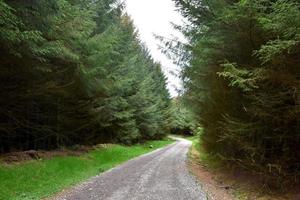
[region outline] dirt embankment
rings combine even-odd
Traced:
[[[200,152],[194,147],[190,150],[190,154],[189,167],[191,172],[199,179],[203,186],[203,190],[208,194],[209,200],[300,200],[300,186],[285,192],[275,191],[270,190],[264,185],[262,180],[260,176],[252,174],[248,172],[240,170],[218,169],[213,169],[208,166],[200,160]]]
[[[37,150],[21,151],[8,153],[0,155],[0,162],[7,165],[14,164],[22,163],[33,160],[37,160],[50,159],[54,157],[76,156],[78,156],[89,152],[96,149],[103,148],[108,148],[106,147],[113,145],[111,144],[98,144],[100,145],[90,146],[77,145],[70,148],[63,148],[55,150],[47,151],[41,150]]]
[[[215,178],[215,174],[206,168],[205,165],[201,164],[200,160],[199,159],[200,155],[198,151],[193,147],[190,151],[190,155],[189,166],[190,170],[200,181],[202,185],[203,189],[206,193],[208,197],[209,200],[234,200],[234,197],[230,190],[229,186],[225,184],[223,184]]]

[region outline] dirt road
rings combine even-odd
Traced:
[[[186,165],[187,154],[188,150],[192,143],[183,139],[179,139],[176,143],[129,161],[122,165],[100,175],[91,179],[87,182],[82,184],[55,198],[58,200],[206,200],[205,195],[195,178],[190,174]]]

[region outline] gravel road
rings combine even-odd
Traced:
[[[93,178],[86,182],[56,197],[55,200],[206,200],[206,197],[196,179],[190,174],[186,165],[187,154],[188,150],[191,145],[191,142],[183,139],[177,139],[177,142],[166,147],[129,161],[122,165]]]

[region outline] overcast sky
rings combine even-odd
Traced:
[[[163,69],[168,79],[168,86],[171,96],[177,96],[176,88],[180,88],[181,84],[180,79],[170,73],[172,71],[176,73],[181,69],[177,66],[163,54],[161,52],[158,48],[160,41],[156,39],[153,35],[154,34],[170,38],[174,36],[181,38],[184,38],[180,33],[173,29],[171,22],[178,24],[182,24],[182,18],[180,14],[175,10],[175,6],[172,0],[126,0],[126,9],[128,13],[134,21],[134,23],[138,30],[140,35],[140,39],[146,44],[150,51],[154,59],[162,64]]]

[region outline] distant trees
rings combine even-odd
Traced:
[[[206,0],[200,1],[174,0],[183,15],[189,20],[190,24],[185,27],[179,27],[189,40],[189,44],[180,49],[185,52],[184,57],[188,59],[188,64],[184,67],[183,76],[185,91],[185,96],[195,113],[200,119],[204,132],[201,137],[205,148],[208,152],[224,160],[237,163],[248,169],[268,174],[272,177],[284,177],[282,181],[299,179],[300,169],[299,150],[300,146],[299,121],[300,117],[299,100],[300,76],[300,2],[296,0],[281,0],[277,1],[255,0]]]
[[[182,97],[177,97],[172,100],[171,115],[172,117],[169,125],[170,127],[171,134],[184,135],[188,136],[197,134],[198,123],[193,113],[189,108],[188,106],[183,103]]]
[[[90,144],[100,142],[112,141],[130,144],[141,140],[159,138],[166,134],[167,126],[166,122],[169,117],[170,98],[166,86],[166,79],[162,73],[160,64],[154,62],[146,49],[139,41],[133,25],[129,17],[122,13],[123,5],[114,0],[18,0],[9,1],[0,0],[0,64],[1,68],[0,79],[0,151],[6,151],[36,148],[53,148],[63,145],[70,145],[80,143]]]

